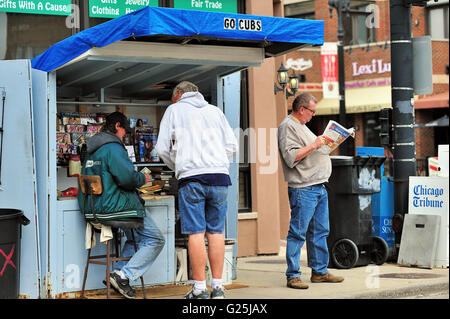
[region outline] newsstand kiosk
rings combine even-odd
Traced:
[[[83,31],[54,45],[33,60],[0,61],[0,159],[0,208],[21,209],[31,224],[23,228],[20,277],[20,298],[59,298],[76,297],[80,289],[87,252],[85,248],[85,223],[74,197],[61,198],[57,192],[77,185],[75,177],[68,177],[68,168],[60,165],[57,160],[58,151],[57,136],[59,114],[63,112],[108,113],[121,109],[130,118],[148,117],[157,128],[170,99],[172,87],[180,81],[187,80],[197,84],[202,94],[212,103],[222,109],[233,128],[239,128],[240,90],[240,70],[263,63],[265,58],[277,56],[306,45],[323,45],[324,21],[319,21],[147,7]],[[165,247],[156,261],[143,277],[147,285],[169,283],[175,281],[175,213],[173,196],[146,198],[147,210],[155,220],[166,237]],[[237,239],[238,160],[234,160],[230,167],[232,186],[229,194],[225,238]],[[86,289],[103,289],[104,267],[93,267],[89,271]],[[97,243],[93,253],[101,253],[105,245]],[[154,162],[150,167],[163,166]],[[236,246],[233,255],[235,263]]]

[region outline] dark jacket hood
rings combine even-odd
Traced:
[[[123,146],[124,146],[123,142],[114,134],[107,132],[100,132],[89,139],[86,144],[87,146],[87,151],[90,155],[96,151],[102,146],[106,144],[113,143],[117,143]]]

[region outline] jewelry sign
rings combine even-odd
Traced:
[[[89,17],[106,18],[114,18],[119,17],[148,6],[158,7],[158,0],[89,0]]]
[[[29,14],[56,15],[64,15],[66,16],[71,15],[72,11],[71,10],[72,0],[52,0],[46,1],[30,0],[26,1],[22,0],[0,0],[0,12],[26,13]]]

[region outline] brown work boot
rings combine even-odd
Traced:
[[[325,282],[334,283],[341,282],[345,279],[344,278],[340,276],[336,276],[329,273],[323,275],[317,274],[316,274],[313,272],[311,276],[311,282],[316,283]]]
[[[309,287],[308,284],[304,283],[300,278],[301,277],[294,277],[296,278],[288,279],[287,280],[287,287],[293,288],[296,289],[306,289]]]

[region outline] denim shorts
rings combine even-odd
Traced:
[[[181,232],[184,234],[192,234],[205,232],[218,234],[224,232],[227,204],[228,186],[212,186],[206,185],[196,182],[191,182],[184,185],[179,189],[178,204],[181,220]]]

